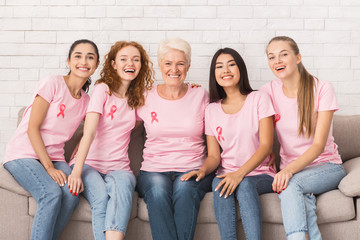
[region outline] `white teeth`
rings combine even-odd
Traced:
[[[175,78],[179,77],[181,75],[169,75],[170,77]]]
[[[134,73],[136,71],[133,69],[125,69],[126,74],[128,72]]]
[[[223,79],[229,79],[233,77],[231,76],[227,76],[223,77]]]
[[[278,71],[286,68],[282,66],[283,67],[279,67],[275,69]]]
[[[88,70],[88,68],[78,68],[81,70]]]

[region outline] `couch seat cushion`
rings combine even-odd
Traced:
[[[339,185],[339,189],[347,196],[351,197],[360,196],[360,157],[359,157],[349,160],[344,163],[343,164],[344,169],[346,170],[347,174],[340,182]]]
[[[3,166],[1,163],[0,168],[0,187],[15,193],[26,196],[31,196],[29,192],[24,189],[13,177]]]
[[[355,217],[355,209],[353,199],[344,195],[338,190],[334,190],[318,196],[317,199],[317,208],[318,222],[319,224],[333,222],[338,222],[350,220]],[[271,193],[267,194],[260,195],[261,204],[262,206],[263,222],[282,224],[282,219],[280,201],[276,193]],[[216,220],[213,208],[213,198],[212,193],[207,193],[201,203],[197,223],[216,223]],[[146,204],[143,198],[138,198],[138,218],[144,221],[149,221],[149,219]],[[236,208],[238,213],[237,217],[240,221],[239,207]]]
[[[78,206],[75,210],[71,218],[71,220],[80,221],[91,222],[91,208],[89,203],[81,194],[80,197],[80,202]],[[132,209],[130,217],[130,220],[135,218],[137,215],[137,206],[138,196],[137,192],[135,192],[133,198],[133,202]],[[37,205],[36,201],[31,197],[29,199],[29,214],[30,216],[34,216],[36,211]]]
[[[317,209],[318,223],[320,224],[334,222],[338,222],[350,220],[355,217],[355,210],[354,203],[352,198],[346,196],[337,189],[336,189],[317,196]],[[276,193],[268,193],[270,194],[265,194],[260,197],[261,200],[263,219],[264,222],[273,223],[282,223],[282,219],[280,201]]]

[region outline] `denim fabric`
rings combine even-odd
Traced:
[[[33,223],[31,237],[32,240],[42,240],[57,239],[63,229],[77,206],[79,202],[79,198],[71,194],[66,183],[65,186],[61,187],[51,178],[42,165],[37,159],[26,158],[24,159],[19,159],[7,162],[4,166],[13,176],[19,184],[31,194],[37,203],[37,209]],[[71,173],[71,169],[66,162],[53,162],[55,168],[63,171],[67,176]]]
[[[317,225],[316,206],[316,199],[313,194],[317,195],[337,188],[340,181],[346,174],[345,170],[341,164],[325,163],[321,163],[314,166],[308,167],[294,175],[290,180],[286,189],[280,193],[282,215],[285,229],[288,239],[297,239],[301,240],[306,238],[305,234],[308,233],[311,240],[317,240],[321,239],[321,235]]]
[[[105,231],[110,230],[119,231],[125,234],[130,216],[134,191],[136,183],[136,179],[132,172],[124,170],[119,170],[111,172],[108,174],[102,174],[90,166],[85,164],[82,173],[82,177],[84,188],[83,195],[89,202],[91,206],[92,216],[92,223],[94,236],[96,240],[105,239]]]
[[[262,175],[250,176],[244,178],[232,195],[229,195],[226,199],[223,194],[222,198],[219,195],[221,191],[222,187],[215,192],[215,188],[223,180],[215,177],[212,184],[214,203],[214,209],[222,240],[237,240],[236,224],[237,220],[235,197],[238,201],[240,209],[240,213],[247,240],[262,240],[262,216],[259,195],[272,192],[272,187],[273,177],[262,173]]]
[[[144,197],[144,199],[147,204],[152,235],[154,240],[189,240],[193,239],[196,226],[197,218],[201,200],[207,192],[211,191],[211,184],[214,174],[210,174],[200,181],[196,183],[195,179],[191,179],[185,182],[181,181],[181,176],[186,173],[176,172],[154,172],[140,171],[138,178],[138,183],[137,187],[140,197]]]

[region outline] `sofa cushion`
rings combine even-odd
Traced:
[[[91,222],[92,219],[91,214],[91,208],[89,203],[81,194],[80,197],[80,201],[78,206],[75,210],[71,218],[71,220],[80,221]],[[133,196],[132,207],[131,213],[130,216],[130,220],[136,218],[137,216],[137,207],[138,195],[136,191]],[[29,214],[30,216],[34,216],[36,212],[37,206],[37,204],[35,200],[31,197],[29,199]]]
[[[347,174],[341,181],[338,187],[339,187],[340,191],[346,195],[347,196],[351,197],[360,196],[360,157],[359,157],[346,161],[343,165],[344,169],[346,170]]]
[[[31,196],[29,192],[24,189],[13,177],[3,166],[1,163],[0,168],[0,187],[15,193],[26,196]]]
[[[353,199],[344,195],[342,192],[336,189],[317,196],[317,210],[318,222],[319,224],[333,222],[338,222],[350,220],[355,217],[355,209]],[[260,198],[262,207],[263,221],[270,223],[282,223],[282,219],[281,210],[280,200],[276,193],[270,193],[268,194],[263,194]]]
[[[340,154],[343,161],[344,162],[353,158],[360,156],[360,115],[346,116],[334,115],[333,128],[333,134],[335,142],[338,146],[338,150]]]
[[[355,217],[355,209],[353,199],[344,195],[338,190],[335,190],[322,194],[317,197],[317,208],[318,222],[319,224],[331,222],[338,222],[350,220]],[[282,220],[280,200],[276,193],[271,193],[267,194],[260,195],[261,206],[262,205],[263,222],[282,224]],[[197,223],[216,223],[216,220],[213,207],[213,202],[212,191],[211,193],[207,193],[201,203]],[[143,198],[138,198],[138,218],[144,221],[149,221],[149,219],[146,204]],[[240,219],[239,209],[237,205],[237,217],[239,221]]]

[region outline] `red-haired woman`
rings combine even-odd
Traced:
[[[152,86],[154,74],[151,61],[143,47],[135,42],[120,41],[115,43],[105,57],[105,62],[100,78],[95,84],[87,112],[84,129],[84,135],[81,140],[76,157],[70,163],[74,168],[68,179],[71,191],[77,195],[81,191],[90,203],[92,211],[92,222],[95,239],[124,239],[132,206],[132,199],[136,183],[136,179],[129,166],[128,147],[131,132],[136,122],[135,109],[144,104],[144,91]]]

